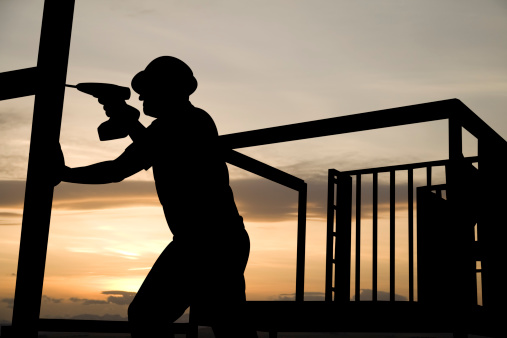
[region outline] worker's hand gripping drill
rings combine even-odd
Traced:
[[[98,100],[104,107],[105,113],[110,118],[98,127],[98,133],[101,141],[123,138],[131,134],[133,130],[138,130],[141,125],[138,120],[140,115],[139,111],[125,102],[130,98],[130,90],[129,88],[107,83],[80,83],[74,86],[72,85],[65,85],[74,88],[98,98]]]

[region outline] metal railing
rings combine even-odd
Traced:
[[[378,289],[378,221],[379,217],[378,206],[378,177],[380,173],[389,173],[389,301],[395,301],[396,289],[395,279],[396,253],[396,177],[400,177],[401,173],[405,172],[407,177],[408,235],[408,302],[414,302],[414,294],[415,275],[414,266],[414,169],[426,169],[426,184],[440,196],[446,185],[432,185],[432,174],[435,167],[445,166],[449,160],[436,161],[415,163],[340,172],[334,169],[328,169],[328,211],[326,265],[325,296],[326,301],[350,301],[350,293],[351,287],[352,229],[353,225],[352,218],[353,207],[355,207],[355,274],[354,279],[355,301],[360,301],[361,285],[361,237],[362,177],[366,175],[372,175],[372,301],[377,301]],[[468,157],[467,161],[478,162],[478,157]],[[353,203],[353,187],[355,191],[355,203]],[[355,175],[355,187],[352,182]]]

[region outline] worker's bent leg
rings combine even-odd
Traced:
[[[132,338],[157,337],[159,336],[168,337],[172,336],[171,324],[182,315],[189,305],[190,282],[188,276],[189,265],[184,258],[184,254],[173,241],[163,252],[157,260],[146,278],[128,309],[128,318],[131,329]]]
[[[245,230],[235,232],[231,232],[229,237],[224,236],[215,242],[215,251],[216,253],[215,264],[209,264],[207,271],[208,276],[217,276],[209,280],[209,292],[200,299],[204,302],[203,306],[210,317],[215,337],[220,338],[230,338],[234,337],[251,338],[257,337],[257,333],[254,329],[246,309],[246,303],[244,271],[248,260],[250,248],[249,236]]]

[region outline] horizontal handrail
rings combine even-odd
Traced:
[[[305,183],[304,180],[289,174],[250,157],[233,150],[230,150],[226,156],[226,161],[231,164],[265,178],[292,189],[299,191],[305,187]]]
[[[341,173],[351,175],[360,175],[377,173],[394,171],[403,170],[424,168],[429,167],[442,166],[446,164],[449,160],[438,160],[436,161],[431,161],[399,165],[395,165],[380,167],[364,169],[346,171],[342,171]],[[473,156],[471,157],[465,157],[464,159],[472,163],[478,162],[479,158],[478,156]]]
[[[334,135],[413,124],[453,118],[459,120],[476,137],[489,136],[502,139],[495,131],[488,126],[457,98],[400,107],[324,119],[242,132],[219,136],[228,147],[235,149],[311,138]]]

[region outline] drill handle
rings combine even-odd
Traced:
[[[99,98],[99,103],[103,105],[103,108],[105,112],[106,116],[111,117],[121,116],[124,111],[129,111],[128,107],[130,107],[124,100],[111,98]]]

